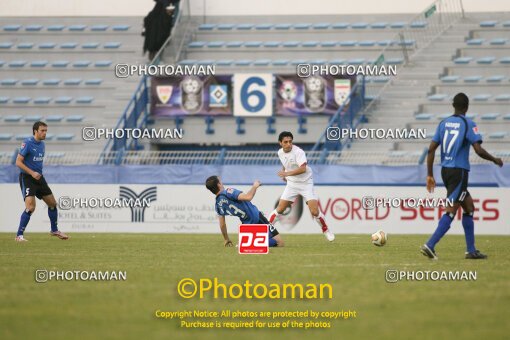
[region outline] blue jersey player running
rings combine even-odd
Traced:
[[[256,180],[250,190],[246,193],[233,188],[225,188],[223,184],[218,176],[211,176],[206,181],[206,186],[216,197],[215,210],[219,218],[220,227],[224,240],[224,246],[229,247],[234,246],[228,236],[225,216],[237,216],[243,224],[265,224],[269,226],[269,246],[274,247],[276,246],[281,247],[284,245],[283,240],[276,229],[266,218],[251,201],[253,199],[258,188],[262,184]]]
[[[32,214],[35,210],[36,204],[35,197],[44,201],[48,207],[48,214],[51,226],[51,235],[52,235],[64,240],[68,239],[67,235],[59,231],[57,225],[58,213],[55,199],[43,175],[43,163],[45,152],[45,146],[44,142],[47,132],[47,125],[43,122],[39,121],[33,124],[33,136],[24,140],[19,151],[16,161],[16,166],[20,168],[19,180],[21,191],[25,204],[25,209],[21,216],[18,231],[15,240],[19,242],[27,241],[23,235]]]
[[[502,160],[491,155],[481,146],[482,138],[475,123],[465,116],[469,105],[469,98],[463,93],[458,93],[453,100],[454,114],[440,122],[429,148],[427,160],[428,175],[427,180],[427,190],[432,193],[436,185],[433,174],[433,166],[436,148],[441,147],[441,177],[446,188],[449,201],[454,201],[453,206],[446,206],[446,212],[440,220],[437,228],[426,244],[421,247],[422,254],[432,259],[438,259],[435,250],[436,245],[449,229],[457,210],[461,206],[463,210],[462,223],[464,230],[467,249],[465,259],[484,259],[488,257],[475,248],[474,224],[473,219],[474,206],[472,197],[467,189],[468,185],[468,176],[470,168],[469,157],[470,146],[474,147],[476,154],[482,158],[490,161],[501,167],[503,166]]]

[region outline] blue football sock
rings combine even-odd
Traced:
[[[435,246],[446,233],[450,228],[451,223],[455,215],[446,213],[442,217],[439,222],[437,228],[427,243],[426,243],[429,248],[433,250]]]
[[[276,247],[277,245],[277,241],[273,238],[269,238],[269,247]]]
[[[476,251],[475,245],[474,226],[473,216],[472,213],[470,214],[463,214],[462,220],[462,224],[464,229],[465,234],[465,238],[467,247],[467,252],[472,253]]]
[[[54,232],[58,231],[57,223],[58,213],[57,209],[56,207],[52,208],[48,207],[48,215],[50,220],[51,226],[51,231]]]
[[[32,212],[24,210],[21,216],[20,221],[19,227],[18,229],[17,236],[22,236],[24,232],[26,227],[30,221],[31,213]]]

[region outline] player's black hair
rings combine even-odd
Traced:
[[[214,194],[216,195],[217,194],[219,190],[218,185],[219,181],[220,181],[218,176],[211,176],[206,180],[205,184],[208,190],[209,190]]]
[[[35,132],[38,131],[38,130],[40,126],[44,126],[47,127],[47,124],[41,121],[38,121],[34,123],[33,126],[32,131],[33,129],[33,135],[35,135]]]
[[[452,104],[455,109],[461,111],[467,110],[469,105],[469,99],[466,94],[462,93],[457,93],[453,99],[453,103]]]
[[[284,131],[280,133],[278,139],[279,142],[283,142],[281,141],[286,137],[290,137],[293,141],[293,134],[291,132],[287,131]]]

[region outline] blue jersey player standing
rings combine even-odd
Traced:
[[[436,148],[441,147],[441,177],[446,188],[449,201],[453,201],[454,205],[446,207],[446,212],[440,220],[437,228],[426,244],[421,247],[422,254],[432,259],[438,259],[435,250],[436,245],[449,229],[457,210],[461,206],[463,210],[462,223],[464,230],[467,249],[465,259],[484,259],[488,257],[475,248],[474,226],[473,217],[474,207],[473,200],[468,190],[468,177],[470,168],[469,157],[470,146],[472,146],[479,157],[490,161],[501,167],[503,166],[502,160],[491,155],[481,146],[482,138],[475,123],[465,116],[469,106],[469,98],[463,93],[458,93],[453,100],[454,114],[442,121],[438,126],[429,148],[427,160],[427,190],[432,193],[436,185],[433,174],[433,166]]]
[[[265,224],[269,226],[269,246],[272,247],[276,246],[283,247],[283,240],[276,229],[266,218],[251,201],[253,199],[258,188],[261,184],[256,180],[250,190],[246,193],[233,188],[225,188],[223,184],[218,176],[211,176],[206,181],[206,186],[216,197],[215,210],[219,218],[220,227],[224,240],[225,247],[229,247],[234,246],[228,236],[225,218],[225,216],[237,216],[243,224]]]
[[[19,151],[16,161],[16,166],[20,168],[19,181],[23,198],[25,203],[25,209],[21,216],[18,231],[15,240],[20,242],[27,241],[23,235],[32,214],[35,210],[36,204],[35,197],[44,201],[48,207],[48,214],[51,225],[51,235],[52,235],[64,240],[68,239],[68,236],[58,230],[57,223],[58,213],[55,199],[43,175],[43,163],[45,152],[45,146],[44,142],[47,132],[47,125],[43,122],[39,121],[33,124],[33,136],[24,140]]]

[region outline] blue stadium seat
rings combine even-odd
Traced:
[[[90,27],[90,30],[93,31],[105,31],[107,30],[109,26],[107,25],[101,24],[97,24],[99,25],[94,25]]]
[[[188,44],[189,49],[190,48],[203,48],[206,44],[206,42],[204,41],[195,41]]]
[[[44,118],[40,115],[27,115],[29,116],[25,116],[25,122],[33,122],[40,121]]]
[[[494,38],[496,39],[492,39],[490,42],[491,45],[505,45],[507,43],[508,39],[504,38]]]
[[[271,59],[258,59],[253,62],[253,65],[258,66],[266,66],[270,64],[271,63]]]
[[[482,76],[478,75],[472,75],[474,76],[470,76],[464,77],[464,82],[471,83],[475,83],[479,82],[482,78]]]
[[[363,41],[359,41],[359,46],[366,47],[370,47],[375,46],[376,42],[373,40],[365,40]]]
[[[217,26],[214,24],[203,24],[199,25],[198,29],[204,31],[208,31],[212,30]]]
[[[198,61],[194,59],[186,59],[179,61],[178,64],[183,65],[192,65],[197,64]]]
[[[410,25],[411,28],[425,28],[427,26],[427,22],[425,21],[415,21],[414,23],[413,21]]]
[[[71,79],[67,79],[64,81],[64,85],[72,86],[76,86],[81,84],[82,80],[83,79],[77,78],[69,78]]]
[[[56,43],[48,42],[46,43],[42,43],[38,45],[39,49],[52,49],[56,47]]]
[[[341,65],[346,64],[346,60],[342,59],[332,59],[334,60],[329,60],[329,64],[332,65]]]
[[[505,131],[500,131],[496,132],[493,132],[488,135],[489,138],[494,139],[501,139],[506,137],[507,136],[507,132]]]
[[[31,99],[30,97],[26,96],[19,96],[21,97],[17,97],[13,98],[12,102],[15,104],[26,104],[30,103]]]
[[[393,43],[393,41],[388,39],[384,39],[379,41],[378,40],[377,45],[382,46],[391,46]]]
[[[500,59],[499,62],[499,63],[504,64],[510,64],[510,57],[504,57]]]
[[[501,94],[497,95],[494,99],[497,101],[510,101],[510,94]]]
[[[6,63],[4,61],[0,60],[0,67],[1,67]]]
[[[73,139],[74,139],[75,135],[70,133],[66,133],[64,134],[60,134],[56,135],[56,139],[60,141],[69,141]]]
[[[385,63],[389,65],[394,65],[403,64],[404,60],[403,58],[397,57],[395,58],[389,58],[385,60]]]
[[[295,60],[290,61],[291,65],[296,65],[308,63],[308,60],[304,59],[295,59]]]
[[[263,43],[264,48],[265,47],[272,48],[276,48],[280,46],[281,42],[277,41],[267,41]]]
[[[227,42],[226,45],[227,48],[238,48],[242,46],[243,44],[243,42],[241,41],[229,41],[231,42]]]
[[[331,23],[325,22],[321,23],[317,23],[313,24],[313,29],[317,29],[321,30],[328,29],[331,27]]]
[[[323,41],[320,43],[322,47],[333,47],[337,46],[338,42],[336,41]]]
[[[506,27],[504,28],[509,27],[510,27],[510,21],[506,21],[502,23],[502,27]]]
[[[476,101],[486,101],[492,96],[489,94],[478,94],[474,96],[473,95],[473,100]]]
[[[493,76],[487,77],[486,80],[487,82],[494,83],[500,82],[506,77],[502,75],[495,75]]]
[[[390,79],[390,77],[386,76],[376,76],[372,78],[372,81],[375,83],[385,83],[389,81]]]
[[[107,49],[115,49],[120,48],[121,44],[120,42],[108,42],[104,44],[103,47]]]
[[[74,62],[73,62],[72,66],[76,68],[84,68],[88,67],[91,63],[90,61],[86,60],[79,60]]]
[[[506,114],[503,116],[504,121],[505,120],[510,120],[510,113]]]
[[[244,23],[246,24],[240,24],[236,25],[236,29],[239,30],[250,30],[255,26],[252,24],[248,24]]]
[[[45,140],[49,141],[50,140],[54,140],[52,139],[56,136],[55,135],[51,133],[47,133]],[[54,154],[55,153],[51,153],[53,157]]]
[[[390,28],[396,29],[400,29],[404,28],[407,24],[406,22],[393,22],[390,24]]]
[[[495,120],[499,117],[500,113],[484,113],[486,114],[482,114],[480,118],[482,119],[480,120]]]
[[[100,61],[96,61],[94,64],[95,67],[109,67],[112,63],[112,61],[110,60],[98,60]]]
[[[356,29],[366,29],[368,26],[368,24],[364,22],[359,22],[351,24],[351,28]]]
[[[447,98],[447,95],[445,94],[433,94],[435,95],[428,96],[428,100],[433,101],[442,101]]]
[[[126,24],[122,25],[123,24],[119,25],[113,25],[112,28],[113,31],[128,31],[130,29],[130,25],[124,25]]]
[[[244,43],[244,46],[250,48],[257,48],[261,46],[262,44],[262,42],[260,41],[248,41]]]
[[[87,26],[85,25],[72,25],[68,27],[68,30],[71,31],[84,31]]]
[[[215,62],[215,60],[211,59],[206,59],[198,61],[197,60],[197,64],[200,65],[213,65]]]
[[[347,29],[349,26],[349,24],[344,22],[337,22],[339,23],[334,23],[331,27],[334,29]]]
[[[50,115],[46,117],[46,122],[48,122],[57,123],[62,121],[64,117],[63,115]]]
[[[310,60],[309,63],[315,65],[322,65],[327,64],[327,60],[323,59],[317,59],[313,60]]]
[[[293,47],[298,47],[300,43],[299,41],[284,41],[282,45],[284,46],[282,47],[295,48]]]
[[[7,104],[9,102],[10,98],[6,96],[0,96],[0,104]]]
[[[219,30],[231,30],[236,26],[233,24],[218,24],[216,28]]]
[[[309,29],[312,25],[313,24],[307,23],[298,23],[293,25],[293,28],[299,30],[305,30]]]
[[[302,47],[309,47],[309,48],[313,47],[317,47],[319,43],[318,41],[306,41],[301,44]]]
[[[252,64],[252,60],[248,59],[240,59],[242,60],[237,60],[233,63],[237,66],[248,66]]]
[[[441,78],[441,81],[444,83],[453,83],[457,81],[460,77],[457,75],[451,75],[449,76],[445,76]]]
[[[10,79],[2,79],[0,82],[1,85],[4,86],[14,86],[18,83],[18,79],[8,78]]]
[[[236,120],[237,127],[236,132],[238,134],[245,134],[246,131],[243,126],[245,122],[245,118],[243,117],[237,117]]]
[[[47,31],[56,31],[54,32],[62,31],[65,27],[64,25],[60,25],[56,24],[58,25],[51,25],[47,27]]]
[[[212,48],[219,48],[224,46],[225,42],[221,41],[212,41],[207,43],[207,47]]]
[[[388,23],[386,22],[375,22],[370,25],[371,28],[376,29],[385,29],[388,25]]]
[[[469,64],[472,59],[473,61],[473,58],[471,57],[458,57],[460,58],[456,58],[452,61],[456,64]]]
[[[95,42],[88,42],[83,44],[80,46],[84,49],[96,49],[99,45],[99,43]]]
[[[402,41],[396,41],[395,44],[399,46],[413,46],[415,44],[415,40],[413,39],[406,39]]]
[[[479,23],[480,27],[485,27],[483,28],[491,27],[495,27],[498,22],[499,21],[493,20],[486,20],[488,21],[483,21]]]
[[[475,113],[468,113],[467,112],[466,117],[470,119],[475,120],[475,119],[477,116],[477,114]]]
[[[346,41],[340,41],[339,44],[340,46],[345,47],[353,47],[357,45],[357,41],[355,40],[348,40]]]
[[[40,80],[36,78],[29,78],[31,79],[26,79],[21,81],[21,85],[26,86],[36,86],[39,82]]]
[[[287,59],[276,59],[278,60],[273,60],[272,65],[277,66],[285,66],[289,64],[289,60]]]
[[[486,39],[480,38],[476,38],[478,39],[470,39],[466,41],[466,43],[467,45],[478,46],[483,44],[485,40]]]
[[[16,115],[11,115],[5,116],[4,120],[5,122],[14,123],[20,122],[23,116],[18,114],[14,114]]]
[[[31,137],[31,135],[29,134],[17,134],[15,137],[16,140],[18,141],[22,141],[26,139]]]
[[[492,56],[488,56],[488,57],[479,58],[477,61],[478,64],[492,64],[496,59],[496,58]]]
[[[23,43],[19,43],[17,46],[18,49],[32,49],[34,45],[34,43],[29,42],[25,42]]]
[[[12,32],[14,31],[18,31],[21,27],[22,26],[17,24],[13,24],[11,25],[7,25],[3,26],[3,30],[6,31]]]
[[[54,86],[56,86],[60,84],[61,80],[57,78],[50,78],[52,79],[47,79],[43,80],[43,85]]]
[[[82,115],[71,115],[67,117],[66,121],[69,122],[82,122],[84,118],[84,116]]]
[[[94,98],[90,96],[83,96],[76,98],[76,103],[79,104],[89,104],[93,102]]]
[[[36,67],[40,68],[42,67],[46,67],[46,66],[48,63],[48,61],[44,60],[34,60],[36,61],[32,61],[30,65],[32,67]]]
[[[101,85],[101,84],[103,80],[100,78],[95,78],[93,79],[89,79],[84,81],[84,84],[87,85]]]
[[[13,43],[9,42],[3,42],[1,43],[0,44],[0,49],[10,49],[13,45]]]
[[[25,27],[25,31],[29,31],[33,32],[40,31],[42,29],[42,25],[34,24],[30,25],[28,25]]]
[[[264,24],[259,24],[255,25],[255,29],[258,30],[269,30],[273,28],[273,24],[266,23]]]
[[[72,49],[76,48],[78,44],[74,42],[66,42],[68,43],[64,43],[60,45],[60,48],[65,49]]]
[[[52,67],[59,68],[64,68],[68,66],[69,62],[70,61],[62,60],[58,60],[60,61],[55,61],[52,63]]]
[[[34,99],[33,103],[39,105],[45,104],[49,104],[51,101],[51,97],[48,97],[44,96],[42,97],[38,97],[34,98]]]
[[[274,27],[274,29],[279,30],[289,30],[292,26],[292,24],[288,23],[279,23],[281,24],[276,24]]]
[[[416,114],[415,117],[416,120],[430,120],[433,116],[433,114],[429,113],[419,113],[421,114]]]
[[[13,60],[15,61],[11,61],[8,65],[12,68],[20,68],[25,66],[27,62],[23,60]]]
[[[67,104],[71,103],[72,99],[72,97],[66,96],[60,96],[56,98],[55,99],[55,103],[58,104]]]
[[[233,60],[231,59],[221,59],[216,62],[216,64],[219,66],[231,66],[233,64]]]
[[[8,141],[12,139],[13,135],[8,133],[0,133],[0,141]]]

